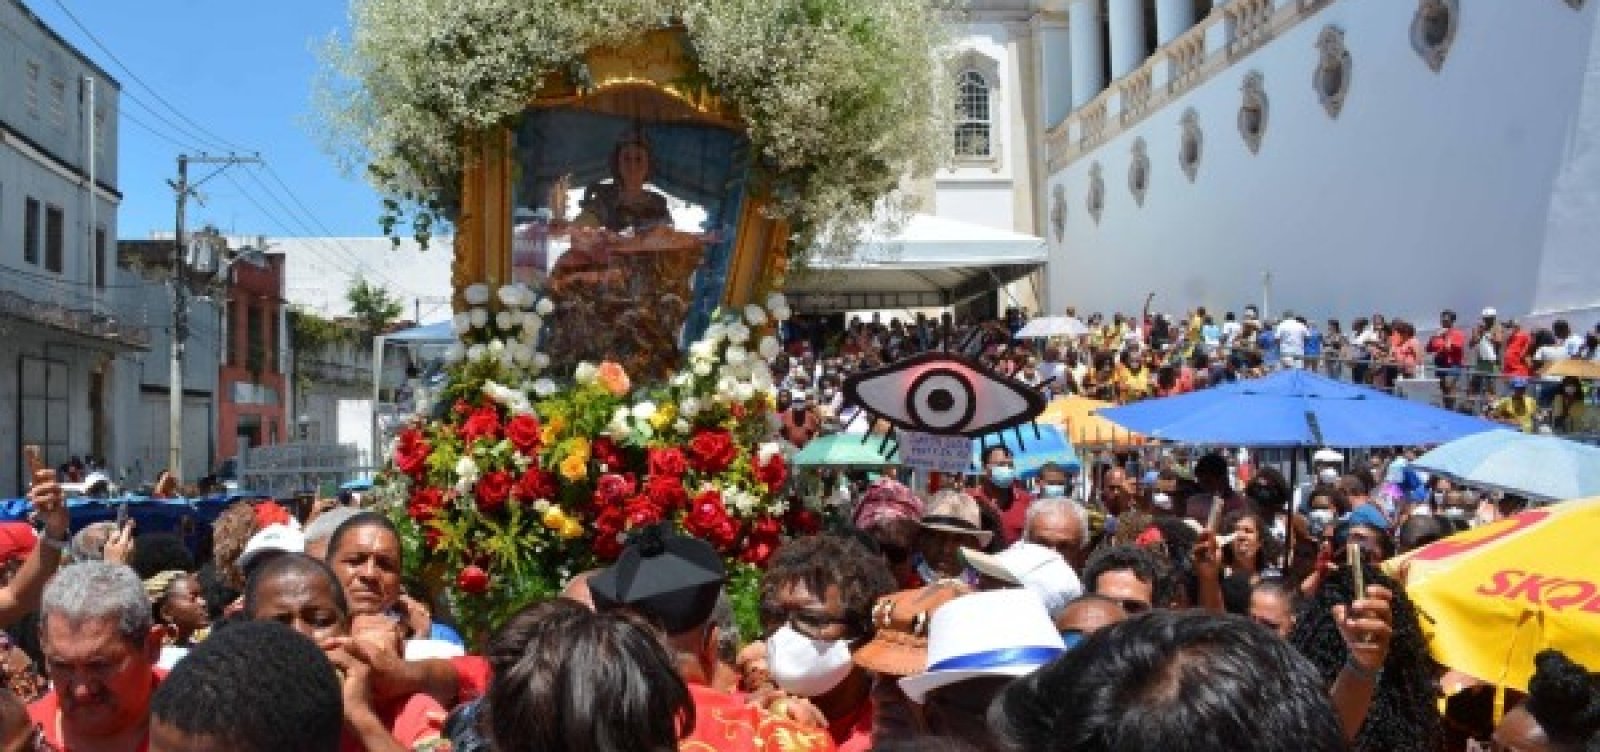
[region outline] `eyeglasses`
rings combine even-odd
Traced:
[[[1149,603],[1141,600],[1133,599],[1114,599],[1123,609],[1130,616],[1141,614],[1151,610],[1153,606]]]
[[[774,604],[762,604],[760,611],[762,623],[773,630],[786,625],[798,633],[811,639],[837,639],[844,636],[849,636],[851,620],[845,617],[836,617],[810,611],[784,609]],[[844,628],[847,634],[841,635],[825,636],[834,627]]]

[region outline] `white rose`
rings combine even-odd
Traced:
[[[508,350],[511,354],[515,362],[519,365],[526,365],[532,360],[533,350],[529,345],[519,343],[511,346]]]
[[[593,382],[597,374],[597,365],[587,362],[580,362],[577,366],[575,370],[574,378],[577,383],[586,384]]]
[[[689,417],[693,417],[698,414],[701,408],[701,404],[699,399],[694,397],[688,397],[679,402],[679,412],[683,415]]]
[[[536,299],[536,295],[532,289],[524,283],[518,283],[515,285],[517,292],[517,300],[515,306],[525,308],[531,306]]]
[[[764,465],[770,461],[772,457],[781,453],[781,446],[776,442],[764,442],[758,446],[757,455],[758,459],[758,463]]]
[[[498,298],[503,305],[513,307],[518,305],[520,300],[520,292],[515,285],[504,285],[498,289]]]
[[[497,328],[503,331],[509,331],[516,323],[515,318],[511,312],[507,311],[499,311],[495,317],[495,323]]]
[[[772,379],[769,369],[758,367],[753,370],[750,379],[753,385],[759,390],[765,390],[773,385]]]
[[[555,308],[553,301],[548,298],[543,298],[538,301],[534,307],[538,315],[543,316],[549,316],[554,312]]]
[[[786,321],[793,317],[791,309],[786,306],[771,309],[771,314],[774,319],[780,322]]]
[[[768,335],[763,337],[758,346],[758,353],[763,360],[770,361],[777,357],[781,352],[781,345],[774,336]]]
[[[701,360],[694,363],[692,367],[695,375],[701,377],[705,377],[710,375],[713,367],[710,362]]]
[[[470,311],[469,318],[470,323],[473,328],[482,328],[486,326],[489,320],[488,311],[482,308],[475,308]]]
[[[478,361],[484,358],[488,354],[488,350],[483,344],[473,344],[467,349],[466,356],[469,361]]]
[[[452,332],[458,336],[467,332],[471,327],[471,315],[465,312],[453,315],[452,320]]]
[[[444,353],[444,358],[447,363],[452,364],[458,363],[464,358],[466,353],[465,349],[461,343],[453,343],[447,347]]]
[[[657,413],[657,407],[651,402],[646,401],[635,405],[632,410],[632,415],[634,419],[641,421],[648,421]]]
[[[744,312],[744,317],[750,326],[760,326],[766,323],[768,320],[766,313],[761,307],[753,304],[745,305]]]
[[[750,331],[748,327],[738,323],[734,323],[727,328],[727,336],[730,342],[734,344],[743,344],[749,341],[750,335]]]
[[[715,357],[714,345],[710,342],[703,340],[691,344],[689,348],[689,353],[691,358],[700,360],[711,359]]]
[[[536,332],[543,328],[543,319],[538,313],[526,312],[521,315],[521,325],[526,330]]]
[[[489,289],[487,285],[478,283],[468,286],[464,292],[464,298],[469,305],[479,306],[487,304],[489,300]]]
[[[785,295],[780,292],[773,292],[767,297],[766,304],[766,308],[770,311],[781,308],[788,309],[788,304]]]
[[[676,420],[673,427],[679,434],[686,434],[692,429],[687,420],[681,419]]]
[[[731,365],[739,365],[747,362],[749,354],[745,348],[735,345],[727,348],[724,353],[724,357],[727,363]]]
[[[692,382],[692,375],[687,372],[680,372],[673,376],[670,383],[673,387],[681,388],[689,386]]]
[[[500,352],[499,359],[502,368],[508,371],[515,369],[517,364],[514,355],[514,350],[507,350]]]
[[[725,326],[720,323],[713,323],[708,326],[704,335],[702,341],[709,343],[713,346],[726,336],[727,331]]]
[[[740,402],[747,402],[754,398],[756,391],[754,386],[747,382],[738,382],[732,392],[733,397]]]
[[[551,503],[548,499],[541,498],[534,502],[534,510],[542,515],[542,514],[549,510]]]
[[[557,388],[554,382],[547,378],[542,378],[535,381],[533,385],[533,390],[539,397],[547,397],[555,393]]]
[[[542,370],[549,367],[550,363],[550,358],[546,353],[538,351],[534,351],[531,360],[533,366],[538,369]]]
[[[630,409],[626,406],[619,406],[615,410],[610,422],[614,425],[621,425],[626,426],[631,413]]]
[[[476,480],[479,475],[479,469],[475,462],[471,456],[463,456],[458,459],[455,469],[456,474],[462,481],[471,482]]]
[[[500,354],[506,349],[505,341],[498,339],[493,339],[487,345],[490,352],[498,356]]]

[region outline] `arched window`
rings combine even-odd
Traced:
[[[957,158],[987,158],[993,156],[990,84],[980,72],[970,69],[962,72],[958,80],[956,107],[954,148]]]

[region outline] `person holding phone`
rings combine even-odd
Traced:
[[[25,453],[33,483],[27,497],[32,508],[32,522],[41,530],[38,544],[24,560],[9,583],[0,588],[0,626],[10,626],[28,614],[38,610],[45,585],[62,562],[63,551],[70,544],[70,520],[62,488],[56,479],[56,473],[45,465],[38,447],[26,446]]]

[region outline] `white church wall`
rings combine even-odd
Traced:
[[[1519,315],[1533,308],[1552,185],[1576,123],[1597,3],[1576,11],[1560,0],[1460,0],[1460,23],[1441,72],[1430,70],[1412,46],[1410,30],[1417,3],[1394,0],[1338,0],[1049,177],[1043,197],[1048,218],[1056,185],[1064,188],[1066,215],[1061,238],[1050,230],[1049,309],[1136,311],[1147,292],[1157,292],[1159,309],[1178,310],[1199,304],[1217,312],[1262,302],[1263,274],[1271,273],[1271,307],[1345,319],[1381,311],[1429,323],[1442,307],[1471,313],[1488,304]],[[1330,24],[1341,28],[1353,62],[1353,80],[1339,116],[1330,119],[1313,87],[1318,35]],[[1237,126],[1242,80],[1254,70],[1263,73],[1270,108],[1259,155],[1249,152]],[[1179,161],[1181,118],[1193,107],[1203,130],[1203,151],[1194,182],[1186,178]],[[1149,189],[1141,207],[1128,189],[1132,144],[1143,137],[1150,162]],[[1086,206],[1091,166],[1099,163],[1104,181],[1104,209],[1097,223]],[[1600,172],[1574,178],[1600,189]]]

